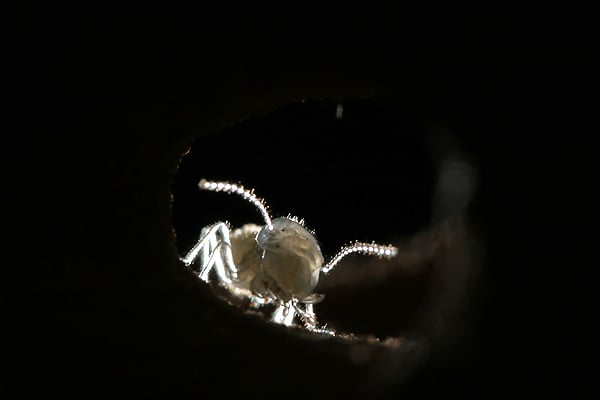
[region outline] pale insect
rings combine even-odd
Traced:
[[[224,222],[218,222],[202,229],[199,240],[181,260],[189,267],[198,259],[198,276],[207,283],[211,281],[210,272],[214,270],[217,281],[233,295],[249,300],[252,307],[256,308],[268,304],[273,304],[276,308],[271,318],[273,322],[293,327],[297,316],[302,322],[304,327],[311,331],[335,335],[333,331],[318,325],[313,305],[323,300],[325,295],[314,293],[321,273],[327,274],[347,255],[355,253],[391,258],[397,255],[397,248],[393,246],[358,242],[342,247],[334,257],[326,264],[314,234],[304,227],[303,221],[291,216],[272,219],[268,211],[265,201],[254,194],[254,190],[247,190],[241,185],[225,182],[215,182],[202,179],[199,183],[199,189],[238,195],[254,205],[262,215],[265,225],[247,224],[230,232],[228,224]]]

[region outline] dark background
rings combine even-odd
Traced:
[[[339,18],[335,27],[323,16],[315,24],[275,22],[273,27],[238,17],[189,16],[85,13],[78,17],[40,11],[19,20],[14,35],[9,35],[8,109],[15,122],[5,149],[8,234],[18,240],[9,243],[6,262],[4,330],[7,334],[2,391],[18,392],[169,394],[274,396],[315,397],[378,394],[407,397],[449,394],[470,397],[516,393],[573,395],[586,390],[592,372],[578,357],[589,348],[583,320],[592,282],[584,278],[585,264],[568,245],[590,238],[581,227],[590,197],[576,195],[593,160],[582,156],[595,132],[585,116],[595,113],[595,50],[587,21],[575,19],[555,23],[510,17],[431,18],[422,24],[403,16]],[[313,227],[328,254],[350,239],[380,240],[417,233],[431,217],[427,203],[434,171],[422,133],[430,123],[449,129],[477,168],[481,184],[470,214],[487,246],[481,287],[472,298],[474,327],[464,353],[435,356],[400,385],[391,371],[381,392],[360,382],[369,367],[350,365],[344,347],[298,338],[227,308],[177,262],[195,228],[182,222],[190,205],[176,209],[183,183],[195,180],[192,162],[208,164],[201,154],[209,154],[216,169],[205,172],[209,178],[238,180],[256,187],[278,214],[297,213]],[[328,157],[339,141],[333,139],[352,130],[359,140],[343,139],[343,151],[333,151],[334,163]],[[345,119],[333,120],[336,102],[345,103]],[[207,210],[222,202],[207,195],[200,200]],[[230,218],[225,215],[204,214],[198,205],[198,218]],[[245,138],[228,141],[217,137],[236,134]],[[374,178],[376,191],[359,177]],[[191,151],[182,161],[179,175],[180,156],[192,145]]]

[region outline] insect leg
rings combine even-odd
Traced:
[[[284,308],[285,308],[284,304],[280,304],[276,309],[273,314],[272,317],[272,321],[278,324],[283,324],[284,312]]]
[[[262,306],[272,303],[272,300],[268,298],[264,298],[252,295],[247,296],[249,297],[250,302],[249,306],[254,309],[258,309]]]
[[[313,329],[317,327],[317,321],[315,313],[314,314],[313,304],[307,304],[305,305],[306,309],[305,311],[307,315],[306,319],[307,319],[306,323],[309,325],[309,329]]]
[[[304,324],[305,328],[312,332],[321,334],[325,334],[333,336],[337,336],[334,330],[330,329],[325,326],[321,327],[318,326],[318,322],[313,308],[313,304],[309,303],[305,304],[306,309],[304,310],[296,303],[294,303],[294,306],[296,313],[300,318]]]
[[[229,232],[227,225],[223,223],[218,223],[218,232],[221,237],[221,243],[224,244],[221,248],[221,252],[222,260],[228,270],[230,278],[235,281],[238,279],[238,270],[233,260],[232,249]]]
[[[278,324],[281,324],[287,326],[292,326],[294,318],[296,314],[295,308],[293,306],[291,302],[281,302],[275,311],[272,317],[272,321]]]
[[[210,241],[207,237],[206,243],[202,248],[201,256],[200,261],[201,268],[200,270],[199,277],[206,282],[208,282],[208,274],[210,271],[212,264],[208,265],[210,258],[211,252],[210,245]],[[210,228],[204,227],[201,232],[201,236],[203,234],[207,235]]]
[[[220,279],[227,283],[231,283],[230,275],[235,280],[237,277],[237,268],[234,263],[231,251],[231,244],[229,236],[229,229],[225,223],[220,222],[202,230],[199,241],[196,244],[181,260],[187,265],[190,266],[199,255],[201,268],[198,276],[204,281],[208,281],[208,276],[214,265]]]
[[[305,304],[306,309],[304,310],[299,306],[297,302],[294,303],[294,308],[297,313],[307,329],[312,330],[317,328],[317,321],[316,316],[313,309],[313,304]]]
[[[201,270],[199,275],[204,281],[208,281],[208,277],[209,273],[214,265],[218,278],[226,283],[231,283],[225,272],[224,264],[222,258],[221,250],[222,246],[222,242],[218,239],[215,231],[209,238],[209,248],[210,256],[207,260],[203,260],[203,266]]]
[[[287,326],[291,326],[293,323],[294,318],[296,314],[296,311],[291,301],[285,303],[284,317],[283,324]]]
[[[213,226],[209,228],[204,228],[201,232],[200,238],[194,246],[181,260],[187,267],[192,264],[198,255],[199,251],[203,251],[203,256],[209,244],[210,236],[215,234],[217,227]]]

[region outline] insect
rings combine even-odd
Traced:
[[[357,242],[344,246],[326,264],[315,235],[304,226],[304,221],[292,216],[272,218],[264,199],[257,197],[252,190],[248,190],[241,185],[227,182],[218,182],[202,179],[199,183],[199,189],[238,195],[255,206],[264,219],[265,225],[247,224],[234,230],[224,221],[202,228],[199,240],[181,260],[187,266],[196,266],[195,271],[202,280],[209,283],[214,279],[232,295],[248,300],[251,307],[258,308],[271,303],[275,308],[270,320],[278,324],[293,326],[298,318],[309,331],[335,335],[334,331],[318,325],[313,306],[323,300],[324,295],[314,292],[321,274],[326,275],[346,256],[355,253],[391,258],[396,256],[398,249],[391,245]]]

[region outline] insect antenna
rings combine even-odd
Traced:
[[[249,190],[244,188],[244,186],[235,184],[234,183],[224,182],[209,181],[205,179],[201,179],[198,185],[201,190],[207,190],[217,192],[224,192],[230,194],[235,194],[239,195],[254,205],[258,209],[266,223],[267,227],[271,230],[273,229],[271,218],[268,211],[268,207],[263,198],[257,197],[254,193],[254,189]]]
[[[381,245],[373,243],[355,242],[355,243],[342,247],[338,252],[326,265],[321,268],[321,271],[326,274],[330,272],[345,256],[355,253],[378,256],[376,257],[392,258],[397,255],[398,250],[395,246],[389,245]]]

